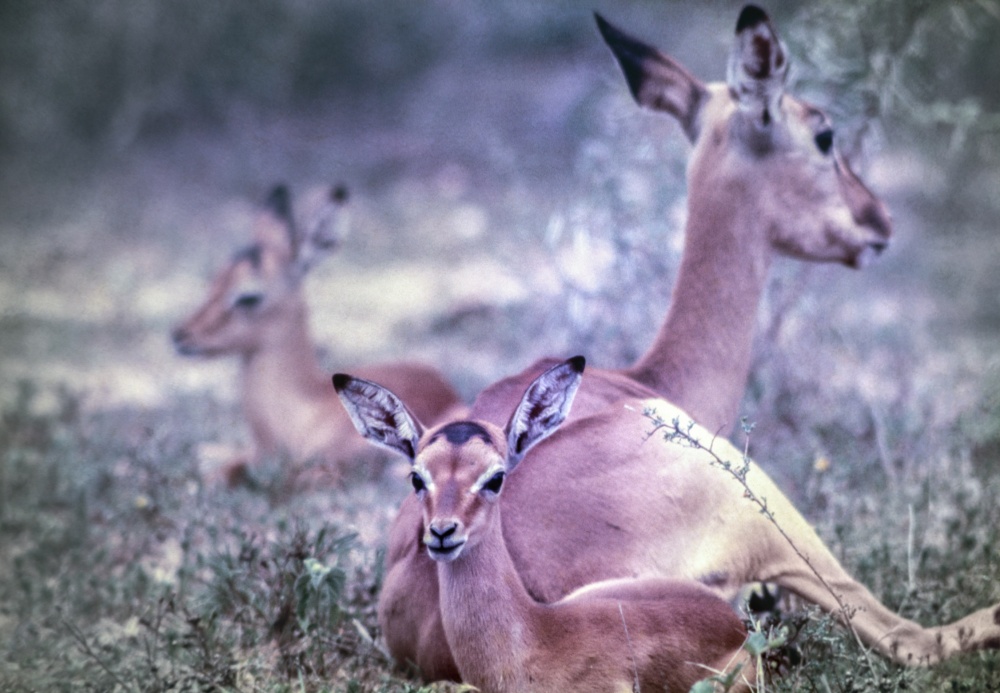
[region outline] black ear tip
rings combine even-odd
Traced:
[[[572,368],[574,372],[578,373],[582,373],[584,370],[586,361],[584,356],[578,355],[567,360],[568,365]]]
[[[593,14],[599,31],[605,41],[609,41],[615,30],[614,26],[609,22],[599,13],[596,10]]]
[[[736,33],[740,33],[746,29],[752,28],[761,23],[765,23],[769,21],[769,17],[765,11],[756,5],[749,4],[744,7],[739,16],[736,27]]]
[[[343,391],[348,385],[352,377],[343,373],[335,373],[332,378],[332,382],[335,389],[338,393]]]
[[[291,205],[290,198],[290,192],[288,186],[282,183],[274,186],[271,190],[265,202],[265,206],[280,217],[287,218],[290,214],[290,209]]]
[[[349,195],[349,191],[346,185],[342,184],[338,184],[331,189],[330,199],[334,202],[342,204],[348,200]]]

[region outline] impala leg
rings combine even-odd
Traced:
[[[978,611],[954,623],[936,627],[924,627],[889,610],[866,588],[848,574],[814,531],[783,496],[772,496],[771,507],[778,506],[775,524],[761,518],[755,528],[767,546],[762,553],[771,557],[760,564],[752,579],[776,583],[834,615],[851,628],[862,642],[898,663],[906,665],[931,665],[963,652],[984,649],[1000,649],[1000,605]],[[784,535],[776,527],[780,522]]]

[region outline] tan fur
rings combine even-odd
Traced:
[[[424,543],[434,550],[443,629],[463,681],[486,693],[591,692],[650,690],[687,691],[696,681],[738,668],[738,683],[730,690],[745,691],[754,680],[754,667],[743,647],[747,631],[727,602],[696,582],[653,578],[589,585],[587,589],[550,604],[538,603],[526,590],[506,546],[501,526],[501,503],[507,485],[537,460],[512,453],[516,431],[525,431],[528,449],[559,426],[572,399],[573,383],[567,378],[567,361],[538,377],[543,387],[529,391],[505,429],[477,420],[476,435],[449,435],[456,425],[449,424],[420,435],[419,443],[401,443],[408,431],[422,428],[411,424],[401,403],[378,393],[378,388],[341,383],[338,388],[348,405],[361,413],[360,429],[381,445],[388,443],[405,454],[415,448],[418,454],[411,457],[425,529]],[[587,499],[568,496],[561,499],[570,505]],[[507,478],[491,489],[486,481]],[[562,368],[562,380],[550,376]]]
[[[882,202],[860,181],[834,147],[826,154],[817,147],[815,136],[831,127],[823,111],[782,91],[779,110],[772,115],[763,135],[726,83],[701,83],[671,58],[648,47],[656,55],[641,62],[644,80],[635,97],[642,106],[676,116],[693,145],[688,168],[688,207],[684,250],[669,310],[650,348],[636,363],[620,371],[605,371],[597,383],[593,369],[583,387],[604,393],[601,401],[606,404],[625,396],[660,396],[682,407],[707,429],[727,434],[735,424],[750,365],[756,315],[773,259],[780,255],[807,261],[859,266],[867,255],[884,249],[891,235],[891,220]],[[546,360],[488,389],[481,397],[480,408],[491,407],[503,415],[525,386],[552,361]],[[615,51],[615,37],[625,35],[600,20]]]
[[[781,105],[765,125],[754,121],[761,112],[735,100],[729,85],[702,85],[668,57],[650,49],[641,51],[647,78],[633,90],[640,103],[676,116],[695,145],[689,168],[689,211],[685,252],[669,314],[650,351],[625,372],[590,370],[577,395],[570,422],[538,448],[510,482],[502,499],[506,545],[525,587],[535,599],[548,603],[596,580],[643,576],[686,578],[702,581],[727,598],[749,582],[775,582],[832,612],[840,606],[776,529],[742,495],[742,489],[698,452],[646,438],[651,424],[641,414],[645,399],[668,397],[657,404],[669,421],[672,414],[700,422],[704,443],[731,428],[746,379],[754,315],[774,252],[812,260],[858,265],[867,249],[885,246],[891,226],[883,205],[866,189],[834,150],[824,155],[814,140],[828,125],[822,112],[788,95],[765,95],[761,103]],[[761,470],[753,465],[750,480],[795,543],[848,605],[859,610],[851,621],[864,641],[900,663],[932,663],[962,650],[996,646],[1000,629],[988,609],[941,628],[923,628],[890,612],[844,571],[800,514]],[[386,574],[378,614],[390,652],[401,662],[415,665],[426,679],[458,678],[433,592],[423,586],[437,577],[435,566],[421,550],[422,521],[419,503],[407,498],[391,531]],[[553,362],[543,361],[484,390],[469,415],[500,425],[528,383]],[[720,438],[715,444],[734,462],[742,457]],[[743,59],[738,38],[732,64]]]
[[[434,479],[436,490],[424,498],[424,524],[445,518],[458,522],[470,545],[454,562],[437,564],[444,629],[464,681],[485,692],[630,691],[635,680],[641,690],[687,691],[699,679],[748,661],[741,647],[747,633],[727,602],[694,582],[651,580],[633,595],[623,588],[605,596],[597,585],[588,595],[541,605],[529,596],[504,545],[499,503],[473,502],[451,508],[445,501],[443,491],[454,485],[454,494],[463,499],[479,500],[469,490],[473,482],[501,457],[501,439],[495,429],[495,448],[474,440],[458,448],[440,439],[420,452],[418,459]],[[749,668],[740,672],[753,679]]]
[[[732,119],[737,110],[724,85],[711,85],[701,119],[703,126],[691,157],[688,173],[688,219],[685,231],[685,249],[667,316],[650,349],[624,373],[671,401],[682,404],[700,424],[726,434],[733,427],[749,370],[756,313],[775,254],[788,254],[804,260],[853,264],[866,246],[886,242],[889,226],[883,211],[876,226],[855,223],[866,205],[881,209],[881,204],[862,186],[850,188],[865,195],[843,196],[847,180],[857,181],[846,165],[834,166],[832,155],[825,160],[812,141],[813,131],[801,125],[797,110],[801,105],[787,94],[783,100],[789,133],[797,136],[790,151],[759,158],[742,152],[740,143],[732,141]],[[802,127],[802,133],[793,132],[795,123]]]
[[[516,571],[532,598],[542,602],[555,601],[584,585],[614,578],[657,577],[699,580],[728,600],[744,584],[757,581],[776,583],[837,615],[841,606],[794,549],[802,553],[853,614],[850,622],[864,642],[901,664],[932,664],[964,651],[998,647],[1000,626],[993,620],[997,605],[949,625],[926,628],[888,611],[869,591],[846,573],[812,528],[762,470],[753,463],[747,481],[758,496],[766,499],[780,526],[792,539],[794,547],[743,496],[743,488],[700,452],[648,436],[652,426],[641,411],[652,405],[665,420],[689,420],[686,413],[660,400],[625,400],[595,415],[574,419],[537,447],[507,483],[501,503],[504,510],[503,534]],[[419,502],[407,497],[394,529],[404,526],[413,533],[409,544],[395,544],[380,603],[380,615],[386,638],[394,654],[403,650],[428,678],[458,678],[437,605],[414,600],[403,606],[407,586],[420,585],[421,598],[430,595],[424,584],[437,578],[435,566],[425,554],[419,537],[423,523]],[[692,433],[726,460],[739,464],[742,453],[698,426]],[[415,639],[405,643],[404,633]]]
[[[338,216],[343,214],[341,202],[326,188],[312,191],[298,198],[294,214],[285,203],[270,202],[259,214],[253,227],[253,245],[237,255],[215,275],[203,304],[172,333],[179,352],[202,357],[236,356],[241,362],[240,395],[242,408],[253,438],[253,450],[226,463],[218,474],[232,483],[262,456],[284,451],[295,461],[324,461],[324,473],[336,479],[345,468],[372,457],[370,446],[359,436],[337,400],[330,383],[330,375],[321,368],[310,333],[309,313],[301,281],[312,265],[339,242]],[[411,402],[417,415],[433,422],[460,405],[458,396],[440,373],[429,366],[408,362],[393,362],[356,369],[359,374],[388,384]],[[237,303],[241,296],[259,296],[259,305],[241,308]]]

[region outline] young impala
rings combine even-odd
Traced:
[[[569,422],[535,449],[532,460],[510,479],[502,499],[506,545],[524,585],[535,599],[549,603],[594,580],[658,576],[698,580],[728,598],[749,582],[774,582],[831,612],[842,610],[827,586],[856,611],[851,623],[865,642],[901,663],[931,663],[963,650],[1000,645],[1000,612],[994,607],[947,626],[926,628],[893,614],[847,574],[802,517],[760,469],[753,466],[747,479],[759,496],[766,498],[797,548],[824,577],[820,580],[773,525],[764,521],[737,486],[697,451],[645,441],[651,425],[641,412],[655,397],[663,419],[695,419],[705,443],[731,428],[747,373],[754,316],[773,253],[859,267],[867,254],[883,249],[891,232],[886,209],[855,176],[835,149],[831,124],[820,110],[783,92],[788,59],[765,12],[750,5],[740,13],[726,84],[703,84],[667,56],[597,18],[599,29],[614,53],[638,102],[676,117],[694,146],[688,170],[689,208],[684,256],[667,319],[648,354],[626,371],[591,370],[579,391]],[[422,511],[412,495],[405,500],[390,533],[386,575],[378,613],[389,649],[400,662],[415,665],[426,679],[458,677],[441,622],[434,564],[422,549]],[[482,391],[469,416],[501,426],[529,383],[554,362],[543,361]],[[715,448],[736,462],[743,457],[720,439]]]
[[[377,384],[341,374],[334,376],[333,384],[359,432],[374,443],[404,455],[411,462],[411,481],[424,515],[423,541],[429,556],[435,563],[444,632],[463,681],[486,693],[573,693],[646,690],[688,691],[698,680],[739,667],[734,690],[747,690],[754,670],[743,647],[747,631],[728,603],[698,583],[654,578],[596,583],[549,605],[536,602],[523,586],[501,533],[501,500],[504,488],[530,449],[554,432],[567,417],[585,365],[582,357],[575,357],[544,372],[530,385],[503,428],[485,421],[457,420],[427,431],[397,396]],[[567,504],[586,502],[586,498],[566,497]]]
[[[173,340],[179,354],[210,357],[231,355],[240,358],[241,405],[253,437],[253,450],[226,463],[221,476],[235,483],[260,456],[284,450],[296,461],[321,460],[334,476],[343,465],[369,453],[369,447],[356,432],[329,387],[329,375],[320,368],[310,334],[309,313],[302,285],[308,270],[339,245],[342,233],[342,216],[346,193],[343,188],[319,188],[299,197],[294,209],[286,186],[275,186],[255,219],[252,244],[236,253],[216,276],[202,305],[173,331]],[[457,395],[437,370],[421,364],[398,361],[358,369],[359,374],[380,380],[410,400],[418,415],[434,422],[459,402]]]

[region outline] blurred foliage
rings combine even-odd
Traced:
[[[2,99],[0,141],[7,148],[41,143],[56,133],[74,141],[116,145],[127,144],[140,134],[168,130],[183,118],[220,119],[232,102],[246,102],[265,107],[299,105],[337,90],[365,91],[377,84],[381,91],[389,90],[397,80],[413,75],[449,45],[448,17],[411,3],[395,2],[383,12],[373,12],[359,3],[262,0],[205,4],[191,0],[173,2],[106,0],[91,2],[43,0],[5,3],[0,11],[0,92]]]
[[[793,57],[794,75],[800,78],[799,89],[817,94],[839,123],[851,124],[840,144],[849,152],[860,150],[870,128],[892,130],[881,134],[899,145],[914,146],[926,155],[960,157],[958,169],[971,163],[997,164],[997,148],[965,145],[1000,135],[1000,93],[993,86],[1000,77],[1000,47],[994,39],[1000,28],[1000,3],[995,0],[959,0],[945,3],[938,0],[850,1],[825,0],[801,4],[790,13],[784,4],[778,18]]]
[[[540,8],[523,3],[459,5],[442,0],[422,4],[392,0],[373,6],[348,0],[261,0],[206,3],[189,0],[172,2],[113,0],[16,0],[0,6],[0,148],[15,152],[60,138],[66,142],[121,147],[142,135],[170,133],[185,119],[221,121],[233,104],[249,104],[257,108],[299,108],[327,97],[376,98],[392,104],[401,81],[413,80],[436,61],[460,56],[468,48],[482,53],[551,51],[582,39],[566,28],[567,2]]]
[[[593,38],[578,31],[581,13],[574,3],[475,2],[471,3],[382,1],[377,9],[347,0],[263,0],[204,3],[187,0],[165,3],[150,0],[15,0],[0,6],[0,148],[13,151],[63,138],[70,142],[124,145],[141,135],[168,132],[186,118],[221,120],[234,102],[263,107],[298,107],[332,95],[365,96],[391,101],[400,82],[411,80],[437,61],[460,59],[472,48],[481,54],[509,56],[579,47]],[[894,123],[944,127],[953,146],[978,133],[998,131],[1000,95],[992,86],[1000,75],[1000,49],[994,39],[1000,23],[1000,4],[994,0],[916,0],[776,2],[774,9],[804,81],[821,78],[824,88],[836,87],[835,105],[862,122],[889,116]]]

